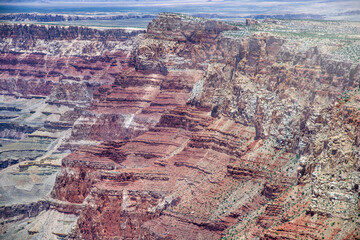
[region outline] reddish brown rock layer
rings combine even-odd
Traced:
[[[101,86],[94,95],[95,99],[87,112],[73,126],[72,140],[88,139],[106,141],[98,145],[84,147],[65,158],[53,192],[53,197],[65,201],[85,204],[72,237],[76,239],[112,239],[116,238],[171,239],[217,239],[223,236],[231,238],[294,239],[301,237],[308,239],[355,237],[357,219],[354,214],[358,208],[358,183],[351,185],[358,175],[358,114],[356,108],[357,95],[346,96],[343,103],[332,113],[328,112],[344,89],[355,89],[359,83],[359,68],[356,64],[334,61],[320,54],[316,47],[300,53],[288,50],[284,40],[261,34],[235,39],[224,37],[220,33],[235,27],[212,21],[195,21],[182,15],[162,14],[149,25],[148,31],[135,50],[132,65],[124,69],[113,84]],[[337,177],[337,183],[331,182],[332,175]],[[340,170],[336,175],[332,169]],[[336,137],[330,137],[336,131]]]
[[[211,187],[204,185],[204,180],[222,171],[222,175],[226,174],[226,165],[231,158],[227,154],[215,151],[205,146],[194,147],[192,137],[206,130],[211,124],[210,118],[206,116],[206,112],[202,112],[195,109],[189,109],[181,108],[164,115],[160,121],[157,127],[134,139],[119,148],[117,154],[125,157],[116,159],[116,162],[121,161],[121,165],[127,168],[110,171],[104,171],[99,168],[95,167],[101,176],[92,189],[86,201],[93,201],[104,189],[112,191],[111,195],[115,195],[123,202],[117,201],[121,205],[108,204],[112,208],[121,208],[122,212],[118,217],[117,221],[121,227],[116,231],[101,233],[100,220],[88,221],[93,210],[85,210],[80,216],[77,234],[78,238],[87,238],[92,236],[115,237],[135,237],[143,234],[142,223],[159,217],[159,213],[168,208],[176,207],[182,201],[187,207],[182,210],[170,210],[168,217],[154,220],[157,224],[164,219],[166,224],[179,221],[193,229],[192,236],[217,236],[226,226],[226,222],[219,225],[218,220],[214,220],[203,218],[203,220],[197,218],[197,214],[188,212],[188,197],[194,197],[191,192],[186,193],[186,197],[180,193],[187,189],[187,184],[201,185],[206,188]],[[156,196],[148,207],[144,208],[144,200],[140,200],[149,194]],[[219,121],[212,124],[229,125],[225,128],[231,130],[235,123]],[[172,120],[173,125],[169,126],[169,116],[180,120],[176,121]],[[225,139],[217,143],[209,143],[213,145],[223,145]],[[153,222],[148,222],[147,227],[151,230]],[[210,130],[210,134],[216,135],[221,134]],[[196,163],[190,159],[203,159]],[[208,229],[204,232],[200,231],[198,227]],[[186,237],[179,232],[179,238]],[[101,218],[106,216],[100,213]],[[166,222],[169,218],[174,220]],[[197,128],[192,127],[197,124]],[[105,157],[100,159],[105,161]],[[203,124],[198,125],[199,121]],[[215,165],[214,160],[218,162]],[[150,232],[146,234],[155,234]],[[98,202],[94,202],[97,206]],[[87,224],[85,228],[83,224]]]
[[[127,53],[121,52],[109,54],[105,57],[90,57],[72,56],[68,57],[54,56],[50,56],[43,54],[35,54],[11,53],[1,54],[0,59],[1,64],[0,85],[0,90],[2,94],[13,94],[22,96],[35,95],[48,96],[52,88],[59,80],[63,79],[84,80],[93,83],[99,84],[112,82],[114,78],[123,67],[128,60]]]
[[[127,66],[131,58],[130,52],[131,46],[121,46],[120,42],[129,41],[144,31],[129,31],[122,29],[113,29],[99,30],[94,28],[78,27],[68,27],[52,26],[29,24],[0,24],[0,33],[2,52],[0,59],[1,66],[0,71],[0,88],[1,94],[10,94],[22,96],[34,95],[49,96],[52,87],[60,80],[64,79],[83,80],[94,83],[100,84],[113,82],[114,77],[119,73],[124,66]]]

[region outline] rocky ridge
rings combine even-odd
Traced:
[[[66,22],[84,20],[91,21],[112,20],[116,20],[136,18],[152,18],[157,17],[152,15],[137,15],[127,14],[105,15],[100,16],[94,15],[80,15],[58,14],[51,14],[29,13],[12,13],[10,14],[0,14],[0,20],[14,21],[19,22],[33,21],[40,22],[61,22],[65,21]]]

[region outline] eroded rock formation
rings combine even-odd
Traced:
[[[60,80],[52,89],[46,104],[71,108],[58,116],[49,126],[67,126],[68,136],[59,146],[58,151],[74,150],[62,159],[61,168],[49,199],[47,209],[26,226],[29,234],[46,234],[43,229],[35,228],[34,224],[53,214],[70,214],[72,225],[67,229],[51,226],[62,231],[53,231],[69,239],[220,239],[355,239],[359,237],[359,98],[359,63],[335,61],[328,55],[322,54],[315,45],[303,52],[291,46],[285,38],[274,37],[266,32],[235,38],[224,35],[225,31],[238,31],[242,27],[176,14],[161,14],[148,25],[147,32],[129,40],[132,46],[109,62],[123,60],[116,79],[95,84],[96,75],[88,79]],[[6,235],[15,234],[16,228]]]

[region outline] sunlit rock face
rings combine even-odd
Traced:
[[[317,46],[310,46],[306,49],[292,48],[288,39],[266,33],[257,33],[236,38],[225,32],[243,31],[242,27],[178,14],[161,14],[153,20],[144,34],[110,31],[106,33],[76,28],[81,34],[74,38],[72,28],[63,29],[64,34],[52,34],[53,29],[36,27],[49,33],[40,36],[23,56],[30,56],[35,51],[41,51],[40,42],[48,40],[47,48],[57,41],[70,49],[77,43],[84,52],[73,57],[84,59],[64,66],[60,70],[64,77],[46,78],[50,83],[47,92],[34,94],[15,88],[4,95],[4,119],[10,127],[2,130],[4,136],[12,136],[13,142],[3,142],[1,159],[11,159],[2,171],[0,177],[8,179],[1,187],[13,191],[6,195],[1,192],[1,199],[9,199],[15,195],[30,199],[31,204],[14,201],[0,211],[5,226],[1,229],[3,236],[40,237],[78,239],[221,239],[355,239],[359,237],[359,103],[360,65],[355,62],[334,60],[331,55],[322,53]],[[72,59],[71,51],[63,48],[59,54],[44,53],[44,58]],[[37,197],[24,194],[35,186],[42,191]],[[95,53],[85,51],[90,44],[97,45]],[[34,110],[24,111],[31,101],[37,104]],[[7,40],[6,46],[18,49],[14,41]],[[16,182],[27,178],[33,179],[25,185]],[[19,149],[28,153],[28,157],[21,159]],[[10,71],[3,71],[3,79],[9,79]],[[48,224],[48,218],[58,219],[56,224]],[[19,37],[9,33],[3,35],[8,39]],[[25,27],[17,27],[30,36]],[[23,78],[26,83],[31,85],[31,79]],[[36,209],[31,213],[25,213],[29,209]]]

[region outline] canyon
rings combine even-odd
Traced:
[[[360,226],[360,64],[356,57],[343,58],[341,54],[359,43],[356,35],[360,30],[359,23],[349,23],[346,28],[333,23],[333,27],[350,37],[330,41],[321,37],[316,41],[268,30],[277,28],[311,26],[318,30],[321,22],[291,22],[284,20],[252,21],[239,25],[178,14],[160,13],[148,26],[147,30],[53,26],[34,24],[1,23],[0,28],[1,45],[0,98],[0,237],[6,239],[358,239]]]

